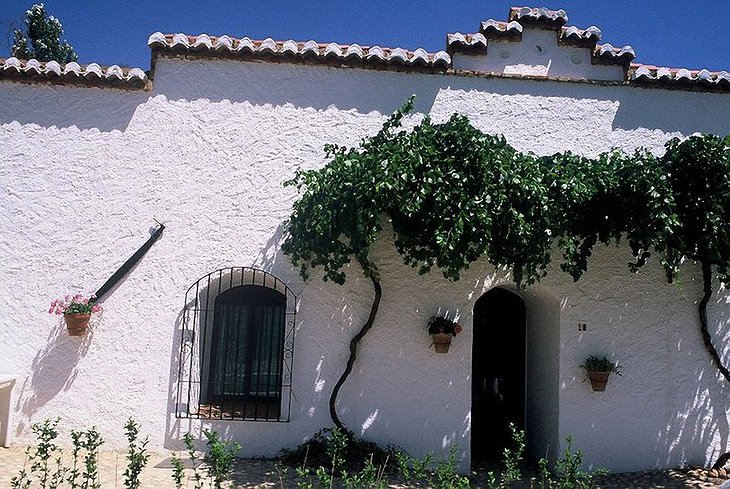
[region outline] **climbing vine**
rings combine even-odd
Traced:
[[[551,260],[551,250],[556,247],[562,255],[561,268],[577,281],[586,270],[595,244],[627,241],[634,257],[628,268],[637,272],[654,253],[658,256],[670,282],[677,279],[683,259],[702,262],[705,297],[699,307],[704,343],[721,373],[730,383],[730,373],[722,364],[707,332],[706,307],[712,287],[712,268],[721,281],[730,284],[730,139],[707,134],[669,141],[661,158],[643,149],[631,153],[615,150],[591,158],[563,151],[546,157],[518,151],[501,136],[487,134],[474,127],[465,116],[456,114],[439,124],[426,117],[412,129],[403,129],[402,122],[413,106],[413,97],[387,120],[376,136],[364,138],[356,148],[326,145],[327,165],[318,170],[298,171],[288,185],[295,185],[302,194],[293,208],[283,249],[306,279],[310,268],[322,267],[325,279],[341,284],[346,280],[346,266],[355,261],[374,285],[375,298],[368,320],[351,342],[347,369],[337,383],[329,402],[334,424],[343,427],[335,409],[337,394],[352,368],[360,338],[372,327],[381,296],[377,263],[370,261],[369,250],[382,231],[381,222],[385,216],[392,222],[394,244],[405,262],[424,274],[437,267],[447,279],[456,280],[474,261],[484,256],[494,267],[510,269],[518,286],[529,286],[544,277]]]

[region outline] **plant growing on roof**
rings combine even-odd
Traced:
[[[383,295],[377,266],[369,256],[370,247],[380,235],[383,215],[391,221],[395,246],[405,263],[424,273],[438,267],[447,279],[456,280],[470,264],[483,256],[496,268],[510,268],[515,283],[522,287],[538,282],[547,272],[553,246],[562,253],[561,268],[577,281],[587,269],[590,256],[596,243],[611,244],[625,238],[633,254],[630,270],[639,270],[657,252],[670,282],[678,277],[680,263],[687,258],[701,261],[705,290],[698,309],[704,343],[718,369],[730,382],[730,373],[723,365],[707,331],[706,305],[712,293],[713,265],[722,281],[730,282],[730,139],[706,135],[668,141],[664,156],[658,157],[642,149],[631,153],[615,150],[590,158],[565,152],[543,157],[517,151],[501,136],[486,134],[474,127],[466,117],[456,114],[443,123],[435,123],[427,116],[410,130],[402,129],[402,120],[413,107],[413,98],[388,118],[377,135],[364,138],[355,149],[326,145],[327,165],[318,170],[298,171],[288,183],[301,192],[287,225],[288,234],[282,248],[306,279],[310,268],[322,267],[323,279],[342,284],[346,279],[345,267],[355,261],[373,285],[374,297],[367,320],[351,341],[348,361],[330,396],[330,414],[336,426],[344,428],[335,410],[337,396],[356,360],[358,343],[373,325]]]

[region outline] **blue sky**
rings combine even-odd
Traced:
[[[66,37],[75,48],[82,63],[118,64],[148,69],[150,54],[145,41],[154,31],[196,33],[241,37],[308,40],[408,48],[423,47],[430,51],[445,49],[445,37],[448,32],[476,32],[480,21],[489,18],[505,21],[509,6],[521,4],[513,1],[471,0],[454,1],[434,0],[348,2],[344,0],[209,1],[177,0],[45,0],[46,8],[63,22]],[[730,70],[730,0],[603,0],[551,0],[551,3],[530,5],[567,10],[569,23],[579,27],[598,26],[603,32],[603,42],[633,46],[638,56],[635,61],[662,66]],[[0,44],[0,57],[8,56],[8,26],[22,21],[24,11],[32,5],[32,1],[0,0],[0,27],[3,35]]]

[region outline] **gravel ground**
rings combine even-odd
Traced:
[[[697,469],[693,470],[668,470],[614,474],[597,479],[597,488],[602,489],[657,489],[706,488],[719,487],[725,478],[709,477],[709,471]],[[237,463],[233,478],[236,488],[297,488],[294,469],[289,469],[284,476],[283,485],[278,475],[276,460],[261,460],[241,459]],[[155,455],[151,456],[149,464],[142,474],[142,488],[175,489],[171,475],[172,471],[169,455]],[[124,488],[124,477],[125,461],[123,453],[105,452],[100,455],[101,488]],[[24,450],[17,448],[0,448],[0,488],[10,487],[10,480],[23,466],[25,462]],[[478,472],[471,475],[474,488],[485,488],[484,473]],[[391,477],[391,488],[426,487],[424,486],[408,486]],[[194,483],[191,478],[191,473],[189,469],[182,487],[193,489]],[[527,482],[513,487],[520,489],[538,486]]]

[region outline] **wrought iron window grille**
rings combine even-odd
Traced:
[[[283,281],[265,271],[249,267],[230,267],[211,272],[194,283],[187,291],[182,319],[176,400],[176,417],[233,420],[288,422],[290,417],[292,392],[292,369],[297,297]]]

